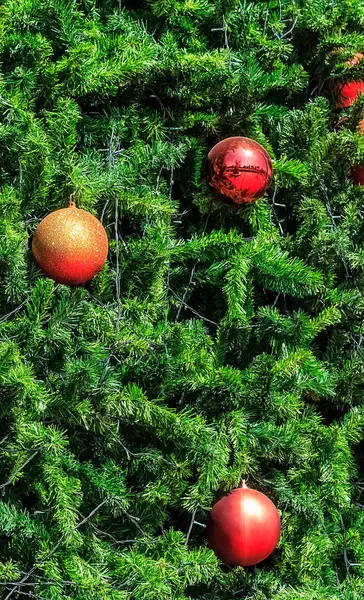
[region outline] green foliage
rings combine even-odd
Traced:
[[[0,586],[3,599],[76,600],[249,600],[362,600],[364,593],[363,433],[364,337],[364,190],[350,181],[350,166],[364,161],[364,138],[357,130],[364,108],[363,98],[339,115],[346,118],[337,128],[333,81],[364,78],[364,61],[351,65],[347,61],[364,48],[363,0],[252,0],[3,0],[0,9],[0,308]],[[213,502],[244,479],[274,500],[282,517],[282,536],[275,554],[255,569],[224,568],[206,544],[203,527]],[[43,277],[31,257],[31,237],[40,221],[51,211],[65,206],[72,191],[78,205],[102,219],[110,240],[109,259],[100,273],[84,286],[69,288]],[[248,135],[261,143],[272,156],[274,177],[270,191],[255,203],[239,209],[219,202],[208,189],[204,177],[204,162],[209,147],[228,135]]]

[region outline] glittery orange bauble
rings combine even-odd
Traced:
[[[228,200],[237,205],[251,203],[264,194],[271,185],[272,177],[272,165],[271,160],[267,152],[258,142],[246,137],[231,137],[221,141],[212,148],[207,156],[206,169],[206,177],[209,185],[217,194],[220,198]]]
[[[32,250],[35,261],[45,274],[59,283],[70,285],[82,284],[94,277],[101,269],[106,260],[108,252],[108,240],[106,232],[100,221],[87,211],[77,208],[72,198],[69,207],[55,211],[46,216],[38,226],[34,234],[32,244]]]

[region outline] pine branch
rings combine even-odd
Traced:
[[[5,598],[4,600],[9,600],[14,592],[18,592],[18,588],[25,583],[38,568],[50,558],[53,556],[53,555],[63,543],[66,538],[62,537],[60,539],[52,548],[47,554],[47,555],[37,562],[23,577],[17,585],[17,587],[14,587]],[[109,498],[106,498],[95,508],[89,513],[89,515],[76,525],[73,530],[76,531],[83,525],[88,522],[89,519],[105,505]]]
[[[1,490],[10,485],[14,480],[19,473],[22,472],[25,467],[39,452],[39,450],[36,450],[13,474],[6,482],[0,485],[0,490]]]

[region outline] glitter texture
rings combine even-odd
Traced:
[[[106,260],[108,252],[108,240],[106,232],[100,221],[88,212],[82,209],[78,209],[71,200],[69,207],[52,212],[40,222],[34,234],[32,244],[32,250],[35,261],[45,274],[59,283],[70,285],[75,285],[84,283],[93,277],[100,271]]]

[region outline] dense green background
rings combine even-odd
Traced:
[[[364,78],[364,60],[351,68],[345,62],[364,47],[364,5],[362,0],[290,0],[252,1],[162,0],[136,1],[9,0],[0,2],[0,315],[0,559],[1,598],[52,600],[235,600],[361,600],[364,596],[364,499],[363,441],[364,189],[350,183],[350,166],[364,160],[364,139],[356,129],[364,110],[364,97],[342,115],[348,119],[336,130],[335,81]],[[77,204],[102,219],[110,238],[109,258],[101,273],[84,287],[68,288],[43,277],[31,258],[30,242],[36,226],[50,211],[67,206],[69,194],[75,192]],[[282,516],[282,537],[275,553],[256,568],[230,568],[220,564],[206,544],[203,527],[210,507],[225,491],[238,486],[242,478],[274,500]],[[275,175],[271,191],[255,204],[239,210],[213,199],[204,181],[203,166],[209,147],[228,135],[246,135],[262,143],[272,157]]]

